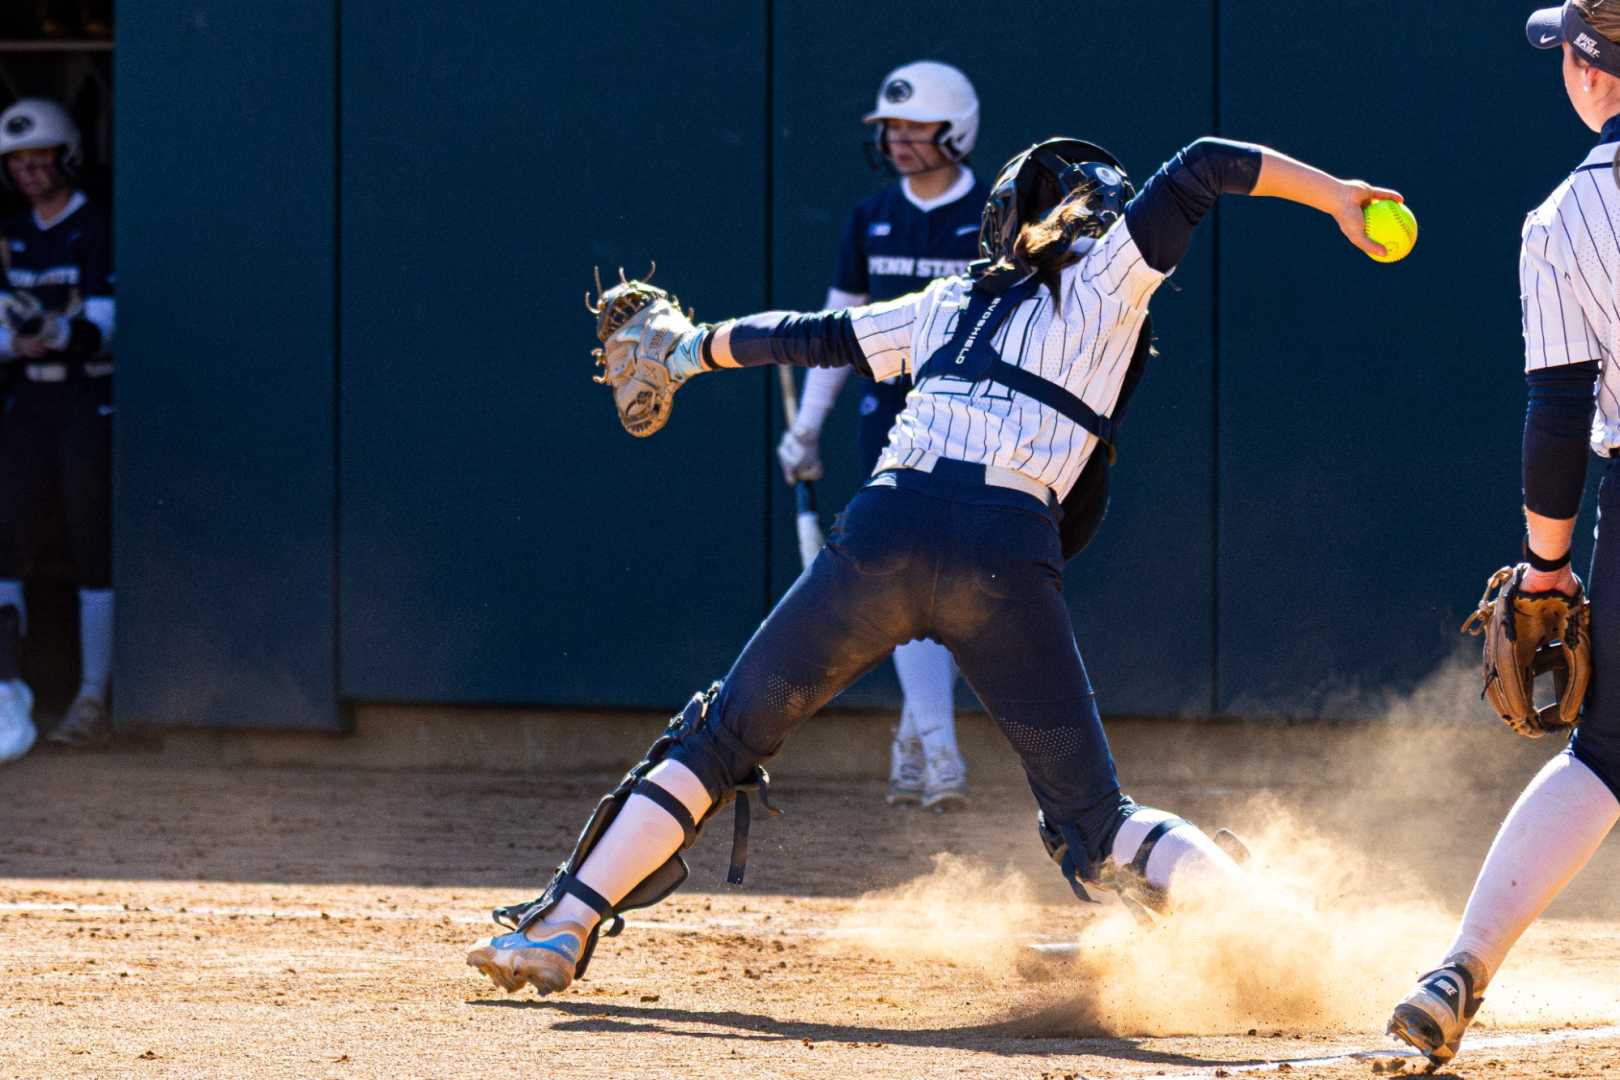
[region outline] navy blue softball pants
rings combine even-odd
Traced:
[[[1122,794],[1062,591],[1062,560],[1056,514],[1029,495],[978,483],[974,467],[944,460],[932,475],[908,470],[886,474],[860,492],[838,518],[821,553],[760,626],[729,671],[707,727],[672,751],[718,796],[779,750],[796,727],[904,642],[926,635],[949,648],[969,684],[1021,758],[1031,789],[1048,822],[1076,825],[1094,861],[1102,858],[1128,802]]]
[[[1587,581],[1590,600],[1593,671],[1582,720],[1571,743],[1571,752],[1594,772],[1620,799],[1620,470],[1620,458],[1610,460],[1599,489],[1599,529]]]

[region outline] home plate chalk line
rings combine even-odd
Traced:
[[[404,922],[432,922],[474,926],[491,925],[487,917],[464,914],[449,915],[397,910],[362,910],[244,906],[187,905],[182,907],[104,903],[17,901],[0,903],[0,913],[55,913],[89,915],[151,915],[168,917],[243,918],[278,920],[365,919]],[[1216,1075],[1261,1074],[1296,1068],[1337,1065],[1352,1061],[1396,1058],[1421,1059],[1421,1054],[1391,1041],[1383,1046],[1304,1058],[1280,1058],[1272,1061],[1210,1065],[1179,1073],[1159,1074],[1154,1080],[1206,1080]],[[1620,1025],[1472,1036],[1467,1040],[1467,1051],[1504,1050],[1550,1045],[1582,1039],[1620,1038]],[[722,917],[693,922],[626,920],[627,927],[671,933],[761,933],[760,923],[756,919]],[[772,927],[767,936],[813,938],[860,938],[886,933],[887,928],[846,926],[842,927]],[[1077,950],[1071,942],[1040,941],[1028,943],[1031,949],[1046,955],[1064,956]]]

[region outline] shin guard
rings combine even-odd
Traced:
[[[625,926],[621,913],[654,905],[668,897],[686,881],[690,871],[680,851],[673,855],[615,905],[577,878],[575,874],[632,794],[640,794],[657,804],[680,824],[684,834],[681,851],[693,846],[705,822],[728,803],[736,801],[731,867],[726,881],[731,884],[742,884],[751,818],[749,793],[756,793],[765,811],[774,816],[780,813],[768,799],[769,777],[763,767],[755,766],[749,776],[719,794],[701,821],[695,821],[681,800],[645,777],[683,741],[710,722],[710,710],[722,686],[718,682],[692,698],[671,721],[646,754],[596,806],[567,859],[559,865],[541,895],[532,900],[495,909],[491,915],[497,924],[520,932],[542,919],[567,894],[575,897],[597,912],[600,920],[585,942],[574,977],[583,977],[600,935],[617,936]]]

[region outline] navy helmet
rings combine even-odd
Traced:
[[[1062,202],[1081,200],[1084,210],[1075,236],[1101,237],[1123,214],[1125,205],[1136,193],[1119,161],[1105,149],[1087,141],[1054,137],[1026,149],[1009,160],[996,176],[982,213],[979,241],[982,256],[991,263],[1012,259],[1014,245],[1022,226],[1042,220]]]

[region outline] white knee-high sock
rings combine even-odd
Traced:
[[[1487,979],[1497,971],[1513,944],[1593,855],[1620,816],[1620,802],[1597,775],[1567,751],[1550,760],[1525,789],[1500,828],[1481,869],[1457,933],[1446,955],[1468,952],[1485,964]]]
[[[680,849],[685,835],[679,823],[662,807],[641,795],[631,795],[576,873],[582,882],[615,904]],[[694,821],[700,821],[712,802],[704,785],[688,768],[676,761],[665,760],[649,771],[647,779],[674,795],[692,815]],[[597,913],[577,898],[567,894],[546,917],[544,923],[574,922],[589,928],[599,920]]]
[[[902,738],[919,737],[928,751],[955,753],[957,748],[954,718],[954,686],[957,672],[949,649],[929,639],[917,639],[894,649],[893,658],[904,696],[900,734]]]
[[[113,646],[114,594],[112,589],[81,589],[79,591],[81,655],[81,683],[78,694],[106,703],[111,675]]]
[[[0,579],[0,607],[9,605],[16,607],[19,613],[20,629],[22,634],[26,636],[27,630],[27,608],[23,584],[20,580],[8,579]]]
[[[1155,889],[1171,890],[1173,881],[1181,891],[1235,887],[1244,880],[1243,870],[1197,826],[1185,825],[1171,830],[1160,837],[1153,848],[1144,869],[1147,883]],[[1142,843],[1156,824],[1178,816],[1158,809],[1144,807],[1138,809],[1120,826],[1113,843],[1112,856],[1118,866],[1125,867],[1135,858]]]

